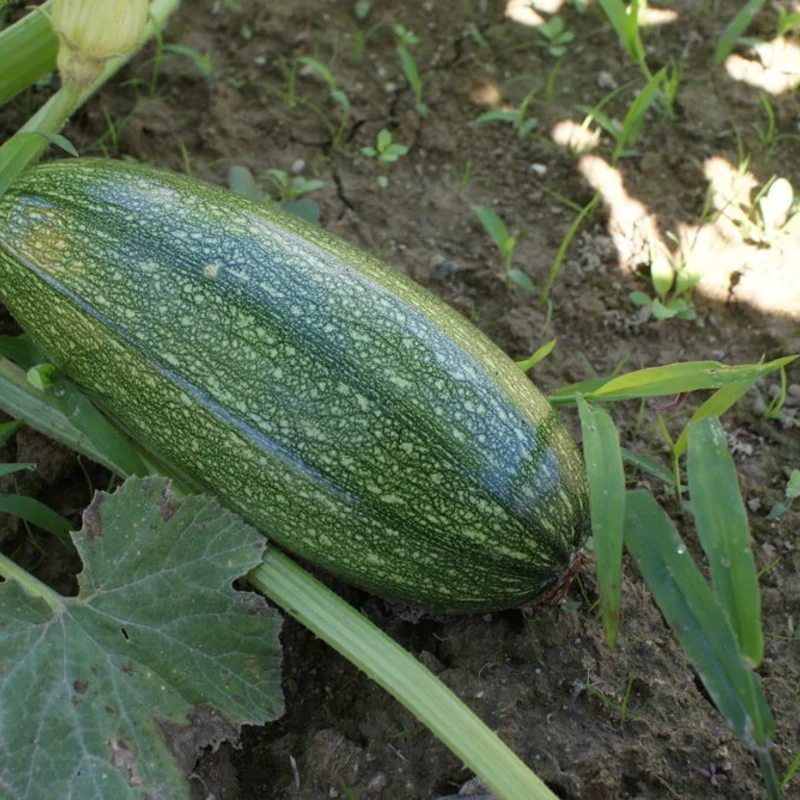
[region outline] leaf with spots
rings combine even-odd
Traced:
[[[279,617],[257,594],[234,591],[232,582],[260,563],[266,540],[207,496],[173,499],[165,479],[131,479],[112,495],[98,493],[84,515],[83,531],[71,534],[83,564],[77,597],[61,596],[17,568],[3,570],[9,576],[0,589],[0,795],[13,799],[190,798],[189,784],[183,772],[190,771],[199,749],[235,735],[242,724],[259,724],[281,715]]]

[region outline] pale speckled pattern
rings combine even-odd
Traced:
[[[589,533],[587,492],[579,454],[551,408],[509,359],[465,320],[424,290],[355,249],[283,213],[186,178],[114,161],[61,161],[32,170],[0,204],[0,296],[66,374],[102,398],[106,408],[157,455],[208,488],[286,548],[357,585],[429,609],[490,609],[522,602],[560,574]]]

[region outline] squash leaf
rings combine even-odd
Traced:
[[[191,770],[199,749],[236,736],[242,723],[259,724],[281,715],[283,704],[279,682],[279,617],[259,595],[234,591],[232,582],[260,563],[266,540],[210,498],[194,495],[177,502],[170,493],[168,481],[160,478],[130,479],[112,495],[98,493],[84,515],[83,530],[71,535],[83,563],[77,597],[63,597],[27,575],[32,585],[10,578],[0,585],[0,737],[3,752],[2,787],[10,797],[78,797],[89,800],[153,797],[190,798],[190,788],[183,771]]]

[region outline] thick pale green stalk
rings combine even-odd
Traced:
[[[283,609],[361,669],[407,708],[459,757],[503,800],[533,800],[556,797],[543,782],[449,689],[427,669],[389,637],[330,590],[277,550],[269,548],[264,557],[264,563],[248,574],[248,580]]]
[[[63,87],[54,95],[23,125],[18,134],[43,133],[48,135],[57,134],[73,112],[117,72],[164,23],[169,15],[178,7],[180,0],[153,0],[150,9],[151,22],[137,46],[123,57],[110,60],[102,74],[88,89],[81,93]],[[42,136],[16,135],[4,143],[0,150],[0,196],[4,193],[17,176],[31,163],[37,159],[48,145],[48,139]],[[42,30],[38,32],[39,37],[46,35]]]
[[[367,674],[406,707],[454,752],[503,800],[554,800],[555,796],[535,774],[471,711],[431,672],[363,616],[287,557],[273,548],[268,548],[263,564],[250,573],[249,580],[276,604],[307,627]],[[46,395],[30,386],[24,379],[16,381],[9,377],[15,368],[3,358],[0,362],[0,409],[24,420],[39,430],[50,433],[61,442],[114,469],[111,457],[104,451],[105,441],[88,442],[86,435],[72,425],[66,417],[51,406]],[[0,575],[17,578],[3,560],[0,564]],[[52,427],[45,420],[50,413],[53,419]],[[158,474],[162,474],[159,467],[148,464]],[[125,471],[117,467],[116,471],[126,477]]]
[[[74,425],[57,399],[50,394],[39,391],[29,384],[24,371],[6,359],[0,357],[0,408],[11,416],[22,421],[34,429],[75,450],[112,471],[123,475],[132,470],[142,474],[144,468],[125,450],[123,438],[113,429],[113,436],[103,435],[100,440],[102,444],[99,448],[94,445],[91,436]],[[73,406],[70,410],[77,415],[84,410]],[[103,419],[104,424],[103,433],[108,434],[107,422]],[[90,403],[86,398],[82,398],[85,403]],[[92,408],[99,418],[99,413]]]
[[[17,135],[13,136],[0,147],[0,196],[6,191],[18,175],[22,173],[27,166],[39,158],[49,144],[49,140],[39,133],[56,134],[67,121],[77,106],[78,92],[62,87],[20,130]]]
[[[10,101],[13,97],[33,84],[46,74],[55,70],[58,42],[46,16],[40,11],[45,10],[52,4],[50,0],[36,11],[32,11],[16,23],[0,33],[0,106]]]

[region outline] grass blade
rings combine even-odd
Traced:
[[[662,68],[659,72],[649,78],[648,82],[639,92],[628,110],[624,119],[612,153],[611,161],[612,165],[616,164],[625,148],[637,140],[642,121],[647,110],[655,98],[666,73],[666,68]]]
[[[46,531],[58,536],[66,536],[72,527],[66,519],[39,501],[33,498],[19,495],[0,495],[0,513],[7,513],[18,517]]]
[[[570,245],[581,224],[588,214],[592,213],[599,200],[600,195],[596,193],[587,204],[580,209],[580,211],[573,220],[559,247],[553,262],[550,268],[542,293],[540,300],[540,305],[544,305],[547,301],[558,276],[563,260]]]
[[[505,242],[509,238],[507,229],[501,218],[492,210],[487,207],[479,205],[473,205],[472,209],[495,244],[502,253]]]
[[[756,675],[747,668],[741,657],[735,635],[722,609],[688,553],[684,544],[669,519],[649,493],[643,490],[635,490],[627,493],[624,536],[626,544],[665,618],[672,627],[718,709],[736,735],[749,748],[770,757],[766,751],[769,741],[774,735],[774,723]]]
[[[605,13],[620,43],[625,49],[632,61],[639,65],[643,60],[644,54],[638,34],[638,21],[634,19],[632,27],[628,11],[620,0],[599,0],[599,4]]]
[[[794,776],[800,766],[800,748],[798,748],[780,784],[780,788],[786,788]]]
[[[6,464],[0,464],[0,477],[20,471],[28,469],[29,470],[35,469],[36,465],[32,463],[8,463]]]
[[[794,355],[759,364],[743,365],[731,367],[712,361],[679,363],[636,371],[612,378],[592,379],[563,387],[550,394],[548,398],[552,405],[557,406],[575,403],[578,393],[588,400],[599,402],[612,402],[647,397],[670,395],[704,389],[715,389],[746,381],[752,381],[795,360],[798,356]]]
[[[713,55],[713,62],[720,65],[733,49],[738,39],[750,24],[756,14],[764,4],[764,0],[750,0],[740,10],[729,24],[725,28],[720,36]]]
[[[22,423],[18,420],[13,420],[9,422],[0,424],[0,447],[4,446],[15,433],[21,427]]]
[[[602,615],[606,639],[610,649],[614,648],[619,627],[621,603],[622,552],[625,499],[625,481],[619,442],[619,435],[609,415],[600,408],[591,408],[579,395],[578,403],[583,439],[583,448],[589,481],[592,528]]]
[[[674,445],[674,457],[679,457],[684,451],[687,445],[688,425],[696,421],[710,417],[720,417],[745,395],[755,384],[754,379],[725,386],[719,389],[696,410]]]
[[[693,511],[699,538],[709,562],[712,584],[716,595],[726,613],[737,637],[740,651],[753,669],[759,665],[763,656],[763,640],[760,621],[760,601],[757,575],[753,556],[746,510],[739,491],[737,474],[719,421],[713,416],[689,425],[688,448],[688,480]]]
[[[550,354],[557,344],[557,339],[552,339],[537,349],[531,356],[526,359],[520,360],[516,362],[517,367],[524,373],[531,369]]]
[[[632,465],[643,472],[648,474],[660,480],[669,486],[674,488],[674,476],[672,472],[661,464],[648,456],[640,454],[626,448],[621,448],[622,457],[624,462]]]

